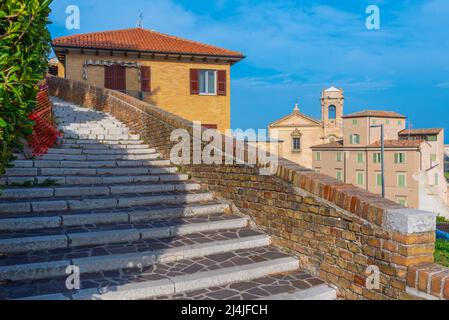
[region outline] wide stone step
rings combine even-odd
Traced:
[[[140,145],[144,144],[142,140],[136,139],[122,139],[118,140],[98,139],[91,140],[89,139],[72,139],[65,137],[61,140],[61,141],[63,145],[70,144],[78,144],[82,145],[89,144],[95,144],[116,145]]]
[[[84,274],[81,278],[81,290],[67,290],[65,284],[66,276],[57,278],[16,282],[0,287],[0,298],[7,299],[15,299],[26,298],[34,300],[48,299],[53,300],[64,299],[83,300],[87,299],[122,300],[152,299],[156,297],[179,294],[236,283],[262,278],[268,275],[298,270],[299,264],[298,259],[290,257],[271,246],[231,251],[165,263],[160,263],[141,268],[123,269],[114,271]]]
[[[77,227],[87,225],[100,225],[117,223],[121,224],[126,223],[147,223],[155,220],[159,220],[163,219],[168,220],[218,214],[223,214],[229,211],[229,205],[222,203],[212,203],[206,204],[176,206],[153,207],[134,209],[123,209],[119,212],[115,212],[108,209],[103,210],[74,212],[69,214],[63,214],[47,216],[25,216],[4,218],[0,219],[0,232],[24,232],[37,231],[43,229],[48,229],[66,227]]]
[[[0,199],[25,199],[48,198],[52,197],[59,198],[63,197],[102,196],[128,194],[151,193],[185,191],[197,191],[201,189],[201,185],[194,183],[182,183],[165,183],[143,184],[138,184],[128,185],[118,184],[110,186],[104,185],[83,186],[69,187],[38,187],[26,188],[22,187],[12,188],[5,188],[0,196]]]
[[[43,200],[22,201],[14,201],[0,202],[0,214],[23,213],[53,212],[57,211],[61,212],[71,210],[90,210],[101,209],[126,208],[136,206],[143,206],[165,204],[176,204],[213,201],[213,193],[208,193],[178,192],[176,193],[154,194],[155,193],[148,194],[142,193],[138,195],[99,197],[87,196],[80,198],[76,198],[56,200],[51,200],[47,199]]]
[[[0,179],[3,184],[11,186],[28,186],[32,185],[36,186],[53,185],[76,185],[99,184],[118,184],[123,183],[166,182],[187,181],[190,177],[185,174],[174,174],[154,175],[150,174],[140,175],[116,175],[112,176],[96,175],[65,175],[62,173],[58,176],[45,176],[13,177],[9,177]],[[52,170],[57,173],[59,169]],[[52,171],[47,169],[46,169],[43,171]]]
[[[227,219],[186,224],[174,224],[160,227],[156,227],[150,224],[150,227],[140,227],[135,224],[123,225],[129,228],[117,228],[113,229],[105,227],[85,228],[87,232],[70,232],[70,228],[56,233],[37,236],[29,236],[23,237],[10,234],[3,234],[0,240],[0,253],[8,255],[27,252],[70,248],[136,241],[151,239],[166,238],[172,237],[178,235],[224,229],[234,229],[246,227],[248,222],[248,218],[234,217]]]
[[[64,134],[64,138],[67,139],[71,139],[82,140],[84,139],[96,141],[109,140],[117,141],[126,140],[138,140],[140,139],[140,135],[132,134],[106,134],[108,135],[100,134]]]
[[[7,169],[6,174],[8,176],[29,176],[38,175],[38,172],[36,168],[65,168],[69,169],[86,168],[118,168],[141,167],[170,167],[172,163],[168,160],[142,160],[144,161],[136,160],[110,161],[71,161],[65,160],[61,161],[51,160],[17,160],[13,162],[14,167]],[[52,173],[41,173],[41,175],[52,175]]]
[[[237,250],[248,249],[266,246],[270,245],[270,238],[262,234],[251,236],[244,236],[240,238],[215,241],[210,241],[161,249],[149,250],[130,253],[109,254],[62,260],[55,260],[46,262],[12,265],[0,266],[0,281],[14,281],[33,280],[51,278],[65,275],[66,268],[71,265],[79,267],[80,274],[101,272],[124,269],[142,268],[161,263],[166,263],[189,259],[199,258],[205,255],[217,254]]]
[[[86,144],[66,143],[61,146],[63,148],[75,149],[104,150],[121,150],[140,149],[144,149],[151,150],[153,154],[156,150],[152,148],[149,147],[149,145],[143,144],[128,144],[130,145],[122,144]]]
[[[69,137],[74,135],[78,136],[83,135],[91,136],[92,135],[103,135],[101,136],[107,135],[105,136],[114,135],[129,135],[129,130],[125,128],[104,128],[100,127],[82,128],[61,128],[63,130],[64,134],[65,135],[69,136]]]
[[[123,155],[146,154],[156,154],[160,155],[154,149],[142,148],[136,149],[138,148],[126,149],[122,148],[112,149],[93,149],[71,148],[53,148],[48,150],[48,154],[67,155]]]
[[[103,154],[99,151],[98,154],[67,154],[63,153],[59,154],[51,153],[53,154],[47,154],[39,158],[45,160],[57,160],[80,161],[106,161],[129,160],[150,160],[159,159],[163,156],[159,153],[137,154],[118,153],[116,154]]]

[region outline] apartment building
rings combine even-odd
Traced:
[[[447,203],[447,185],[444,175],[444,129],[406,129],[406,116],[394,112],[369,110],[343,116],[343,140],[312,146],[313,154],[313,168],[318,172],[332,176],[346,183],[356,185],[371,192],[380,194],[382,190],[381,151],[381,132],[380,125],[384,125],[384,140],[385,194],[387,198],[405,206],[427,210],[437,210],[444,214],[449,214]]]

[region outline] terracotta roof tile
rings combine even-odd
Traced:
[[[417,140],[385,140],[385,146],[386,148],[390,148],[413,147],[418,147],[424,142]],[[380,140],[377,141],[367,146],[370,147],[380,147],[381,145]]]
[[[399,132],[399,135],[435,135],[440,133],[443,129],[444,128],[428,128],[424,129],[406,129]]]
[[[133,28],[129,29],[90,33],[61,37],[53,39],[52,45],[56,47],[68,47],[115,50],[122,50],[144,52],[164,53],[189,54],[220,56],[238,58],[244,58],[243,54],[239,52],[229,50],[165,34],[141,28]]]
[[[313,148],[338,148],[343,147],[343,140],[339,140],[337,141],[336,141],[324,144],[317,145],[310,147]]]
[[[343,116],[343,118],[347,118],[366,117],[372,117],[391,118],[406,118],[405,116],[395,112],[391,111],[370,110],[364,110],[366,111],[362,111]]]

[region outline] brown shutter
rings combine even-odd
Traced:
[[[151,67],[147,66],[142,66],[141,69],[141,88],[142,92],[151,92]]]
[[[105,88],[110,89],[115,89],[115,83],[114,70],[113,65],[111,66],[105,66],[104,69],[105,80],[104,83]]]
[[[191,95],[198,95],[199,93],[199,70],[197,69],[190,69],[190,91]]]
[[[118,65],[115,65],[116,69],[116,90],[126,93],[126,67]]]
[[[218,70],[217,73],[217,94],[220,95],[226,95],[226,75],[226,71],[224,70]]]

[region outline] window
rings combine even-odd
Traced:
[[[354,134],[350,136],[350,144],[359,144],[360,142],[360,135],[358,134]]]
[[[373,156],[373,163],[376,164],[380,163],[381,161],[381,153],[374,153]]]
[[[141,66],[141,91],[147,93],[151,92],[151,68],[148,66]]]
[[[378,172],[376,174],[376,185],[378,186],[382,186],[382,173]]]
[[[377,122],[376,119],[372,119],[372,122],[371,120],[372,125],[376,125]]]
[[[432,142],[437,141],[437,136],[433,135],[434,136],[429,136],[427,137],[427,141],[431,141]]]
[[[434,185],[437,186],[438,186],[439,182],[439,177],[438,173],[435,173],[434,178]]]
[[[397,198],[397,203],[401,205],[402,206],[406,207],[408,206],[407,197],[397,197],[396,200]]]
[[[343,152],[339,151],[337,152],[336,153],[336,161],[338,162],[342,162],[343,156],[342,158],[342,153]]]
[[[328,111],[328,116],[329,120],[335,120],[336,118],[336,107],[334,105],[330,105]]]
[[[398,126],[401,126],[402,124],[402,120],[398,120]]]
[[[397,176],[397,186],[402,188],[406,187],[406,174],[404,173],[398,173]]]
[[[357,125],[358,124],[358,120],[357,119],[353,119],[352,122],[353,125]]]
[[[364,185],[365,183],[365,173],[360,171],[356,174],[357,185]]]
[[[358,152],[356,157],[357,161],[357,163],[364,163],[364,153],[362,152]]]
[[[386,124],[389,125],[390,124],[390,120],[388,119],[386,119]]]
[[[343,176],[342,171],[341,169],[337,169],[336,172],[336,179],[342,181],[343,181]]]
[[[316,153],[315,151],[315,159],[316,161],[320,161],[321,159],[321,152],[317,151]]]
[[[297,151],[301,149],[301,138],[299,137],[294,137],[292,140],[292,149],[295,151]]]
[[[437,161],[437,157],[436,154],[431,154],[430,158],[431,162],[436,162]]]
[[[395,165],[396,164],[405,164],[406,162],[406,154],[404,153],[395,153],[394,158]]]
[[[199,93],[202,94],[216,94],[216,71],[210,70],[200,70],[199,73]]]

